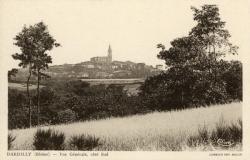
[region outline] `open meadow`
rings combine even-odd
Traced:
[[[129,95],[136,95],[138,93],[138,89],[145,80],[141,78],[142,79],[81,79],[81,81],[89,83],[91,85],[98,85],[102,84],[107,85],[113,84],[111,85],[120,85],[124,86],[124,90],[127,91],[128,96]]]
[[[143,83],[144,81],[144,79],[142,78],[129,78],[125,79],[81,79],[81,81],[90,83],[91,85],[106,84],[130,84],[139,83]]]
[[[217,126],[215,125],[224,123],[224,125],[237,124],[242,118],[242,103],[232,103],[230,104],[220,105],[182,110],[165,112],[155,112],[143,115],[137,115],[120,118],[111,118],[99,120],[95,120],[75,123],[40,127],[43,129],[50,128],[60,132],[64,133],[66,143],[68,142],[71,136],[84,134],[94,136],[100,139],[99,145],[92,150],[107,150],[112,151],[116,150],[129,151],[166,151],[199,150],[222,150],[226,147],[215,147],[209,143],[205,145],[200,144],[190,147],[190,137],[196,136],[203,127],[210,135]],[[21,150],[30,150],[34,149],[33,142],[33,138],[38,128],[31,128],[29,129],[19,129],[9,130],[9,133],[16,137],[13,143],[12,149]],[[242,146],[240,143],[228,149],[237,150],[241,150]],[[66,144],[65,149],[68,149]]]
[[[26,83],[13,83],[9,82],[8,85],[9,88],[11,89],[15,89],[21,91],[26,91],[27,90],[27,86]],[[37,87],[37,85],[30,84],[29,87],[30,90],[35,90]],[[41,85],[39,86],[42,88],[45,86]]]

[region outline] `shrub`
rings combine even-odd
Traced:
[[[34,145],[36,150],[62,150],[64,149],[64,145],[65,135],[62,133],[60,133],[51,129],[46,130],[38,129],[34,137],[34,140],[33,145]]]
[[[59,123],[67,123],[72,122],[76,120],[76,116],[75,112],[70,109],[65,109],[67,110],[59,111],[58,114]]]
[[[40,103],[44,105],[48,105],[53,103],[58,98],[54,89],[49,87],[43,87],[42,89],[41,87],[40,98]],[[33,97],[36,99],[37,97],[38,96]]]
[[[8,134],[8,149],[11,149],[13,144],[12,144],[16,137],[11,134]]]
[[[87,89],[89,88],[90,84],[86,82],[84,82],[80,80],[73,80],[75,81],[70,81],[65,84],[65,87],[68,92],[71,92],[75,93],[75,94],[80,96],[88,94],[87,93]]]
[[[234,99],[242,101],[242,62],[233,60],[228,63],[226,67],[227,67],[224,72],[222,76],[223,80],[225,81],[227,85],[226,86],[227,93],[229,94],[230,98],[234,100]]]
[[[89,135],[84,135],[85,134],[81,135],[76,135],[71,137],[69,141],[69,144],[71,149],[84,150],[91,150],[99,145],[99,138],[97,138],[93,136]]]
[[[28,112],[28,108],[26,104],[27,100],[25,93],[25,92],[14,89],[9,89],[8,92],[8,128],[10,129],[28,127],[29,125]]]
[[[181,66],[171,67],[167,70],[158,75],[152,77],[148,77],[145,81],[140,88],[139,94],[144,100],[144,105],[152,109],[163,110],[181,109],[189,107],[200,106],[205,106],[213,104],[224,104],[229,102],[242,100],[242,66],[241,62],[237,61],[233,61],[229,62],[221,60],[214,64],[215,68],[206,70],[200,69],[200,70],[193,68],[190,66]]]

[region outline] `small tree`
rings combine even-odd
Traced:
[[[18,72],[19,71],[15,68],[14,68],[8,71],[8,81],[12,81],[11,80],[12,75],[14,78]]]

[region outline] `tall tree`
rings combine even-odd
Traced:
[[[232,69],[230,71],[240,70],[240,63],[225,63],[221,58],[227,54],[237,54],[237,47],[232,45],[229,41],[230,36],[229,32],[225,29],[225,22],[220,19],[219,10],[216,5],[203,5],[200,10],[192,6],[191,8],[194,12],[194,19],[198,24],[194,27],[193,27],[188,36],[174,39],[171,43],[171,47],[167,49],[161,43],[156,46],[161,49],[161,50],[157,56],[161,59],[165,60],[165,64],[168,66],[168,70],[164,74],[148,79],[145,84],[141,87],[142,95],[153,96],[152,100],[155,104],[155,100],[164,107],[166,103],[173,106],[186,107],[196,105],[208,105],[212,103],[223,103],[228,100],[230,94],[233,100],[241,96],[241,92],[228,86],[231,80],[234,86],[240,87],[240,82],[237,83],[241,78],[240,74],[234,77],[222,68],[228,67],[226,70]],[[154,92],[149,89],[157,90]],[[229,66],[234,65],[234,68]]]
[[[34,45],[35,56],[34,57],[34,68],[35,72],[34,72],[37,77],[37,125],[41,124],[40,123],[40,82],[43,77],[47,77],[48,76],[41,71],[48,69],[48,64],[53,62],[51,56],[46,53],[56,47],[60,46],[60,44],[55,42],[57,41],[49,34],[48,27],[42,22],[39,23],[34,25],[34,36],[33,34],[34,41],[33,45]]]
[[[25,25],[21,32],[16,35],[14,39],[15,41],[14,45],[20,47],[21,53],[16,53],[12,55],[13,59],[18,60],[20,60],[19,66],[23,68],[28,68],[28,75],[26,83],[26,90],[28,99],[29,113],[29,127],[33,126],[32,125],[31,118],[32,100],[31,100],[29,88],[30,84],[30,79],[31,77],[34,64],[34,56],[35,54],[33,44],[33,39],[32,32],[33,28],[31,25],[28,29]]]
[[[29,98],[29,102],[31,107],[31,101],[29,91],[29,81],[32,73],[36,75],[37,77],[37,123],[39,126],[40,122],[40,82],[43,75],[45,75],[45,74],[41,72],[45,70],[48,68],[48,64],[53,62],[52,61],[51,55],[50,57],[47,52],[53,49],[53,47],[57,47],[61,45],[60,44],[55,42],[57,41],[49,34],[47,26],[42,22],[40,22],[32,26],[26,27],[23,28],[22,32],[18,34],[15,38],[16,42],[15,45],[19,46],[21,49],[22,53],[13,55],[13,58],[21,60],[20,66],[27,67],[28,65],[29,71],[29,75],[27,81],[27,94]],[[31,118],[31,112],[29,109],[30,114],[29,114]]]

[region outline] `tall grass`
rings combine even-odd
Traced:
[[[225,147],[226,147],[237,144],[238,143],[242,143],[242,120],[240,119],[235,123],[230,124],[232,125],[225,125],[225,122],[221,121],[216,125],[216,129],[212,132],[211,137],[212,142],[213,140],[213,144],[219,145]]]
[[[188,146],[193,147],[197,147],[201,145],[208,145],[209,141],[209,132],[205,125],[203,127],[198,129],[198,134],[195,136],[190,136],[187,138],[187,142],[186,142]]]
[[[210,106],[210,107],[187,109],[188,110],[165,112],[156,112],[144,115],[138,115],[120,118],[110,118],[103,120],[98,120],[51,126],[50,127],[65,134],[65,142],[69,143],[71,136],[85,134],[100,138],[98,146],[95,147],[94,150],[113,150],[132,151],[136,150],[153,151],[172,151],[191,150],[195,149],[200,150],[208,150],[227,149],[211,143],[211,137],[218,136],[221,140],[221,133],[217,128],[221,118],[219,117],[223,117],[224,125],[231,126],[229,132],[235,136],[230,137],[239,144],[239,147],[234,149],[240,150],[242,136],[241,131],[236,128],[240,126],[238,122],[242,115],[242,110],[241,103],[233,103],[231,104]],[[33,149],[33,143],[32,138],[37,130],[35,127],[30,129],[24,129],[12,130],[9,132],[16,136],[13,146],[16,149]],[[218,142],[222,144],[227,140],[221,141]],[[200,135],[198,140],[194,137]],[[201,143],[206,144],[201,146]],[[209,145],[211,145],[217,146],[215,147]],[[49,127],[44,127],[45,129]]]
[[[201,129],[199,129],[198,134],[194,136],[189,136],[187,139],[187,145],[190,147],[199,148],[204,147],[202,148],[214,147],[223,149],[230,148],[231,148],[242,143],[242,122],[240,119],[236,122],[230,124],[226,124],[223,120],[223,116],[222,119],[222,120],[217,123],[215,129],[211,130],[211,134],[206,126],[205,126]]]
[[[13,145],[13,141],[14,141],[16,137],[11,134],[8,134],[8,149],[10,150],[11,149]]]

